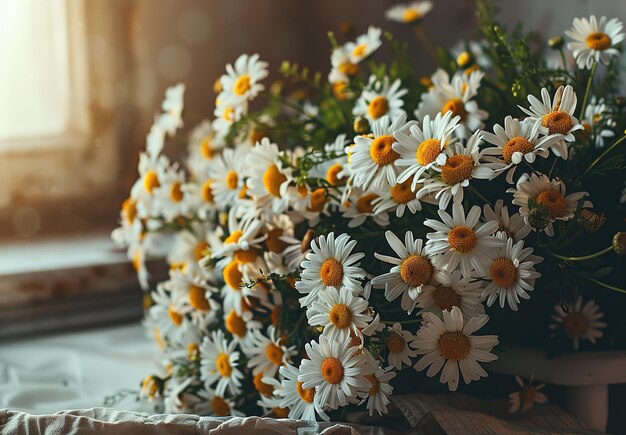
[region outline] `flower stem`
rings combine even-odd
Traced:
[[[474,187],[470,185],[469,187],[470,191],[474,194],[479,198],[484,201],[487,205],[491,205],[490,201],[481,193]]]
[[[588,276],[582,275],[583,277],[592,282],[598,285],[606,288],[611,290],[626,294],[626,289],[621,288],[611,285]]]
[[[415,34],[418,40],[424,49],[425,49],[435,62],[438,65],[438,60],[436,52],[434,47],[432,43],[422,28],[421,24],[416,24],[418,25],[413,26]]]
[[[556,258],[567,261],[582,261],[592,259],[603,255],[614,250],[612,246],[609,246],[601,251],[591,254],[583,256],[574,257],[574,256],[569,257],[560,255],[548,250],[549,253]]]
[[[580,121],[584,116],[585,111],[593,79],[598,63],[599,62],[594,62],[593,66],[592,66],[590,74],[588,80],[584,96],[579,117]]]
[[[408,320],[399,321],[397,320],[381,321],[381,323],[392,325],[396,323],[401,324],[410,324],[423,322],[421,318],[418,319]]]
[[[626,139],[626,134],[623,136],[615,142],[608,148],[597,158],[593,161],[585,171],[583,174],[584,175],[586,174],[598,163],[609,153],[614,149],[622,142]]]
[[[564,51],[562,47],[559,48],[562,63],[562,67],[565,71],[567,68],[567,64],[565,55]]]

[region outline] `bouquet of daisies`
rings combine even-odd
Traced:
[[[342,44],[330,33],[332,67],[327,77],[286,61],[278,68],[282,78],[268,86],[269,66],[256,55],[241,55],[217,81],[214,119],[201,122],[189,135],[186,164],[172,163],[162,150],[183,125],[183,84],[168,90],[139,161],[139,177],[122,207],[120,225],[112,236],[126,248],[146,293],[146,323],[162,352],[164,372],[144,378],[140,394],[167,411],[223,416],[251,414],[314,420],[349,405],[364,405],[371,413],[386,414],[398,372],[436,377],[451,390],[484,377],[500,342],[524,342],[561,351],[584,346],[624,347],[623,255],[626,251],[625,215],[625,103],[617,94],[623,26],[616,18],[575,18],[571,29],[544,44],[519,29],[508,35],[495,20],[492,4],[478,1],[479,40],[457,44],[451,51],[431,46],[419,22],[432,9],[429,1],[396,6],[388,11],[387,18],[413,27],[426,55],[432,55],[440,65],[430,76],[418,77],[407,44],[376,27]],[[170,277],[155,284],[145,266],[153,258],[166,258]],[[604,302],[605,317],[595,300]]]

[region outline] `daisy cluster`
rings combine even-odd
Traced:
[[[604,233],[606,217],[594,211],[589,187],[601,176],[624,175],[624,167],[605,159],[625,138],[617,127],[625,118],[610,86],[623,34],[621,21],[591,18],[575,19],[568,46],[579,68],[571,71],[566,63],[550,69],[540,56],[529,58],[543,71],[540,85],[533,80],[508,82],[499,52],[500,36],[457,45],[431,76],[417,78],[402,49],[391,36],[372,26],[351,42],[334,43],[327,83],[289,66],[284,73],[300,91],[287,95],[281,81],[268,86],[269,66],[256,55],[241,55],[217,81],[214,120],[206,120],[190,131],[185,166],[170,161],[162,150],[182,126],[184,85],[169,88],[139,161],[139,176],[121,210],[120,225],[112,237],[126,248],[146,293],[146,324],[162,351],[164,373],[143,379],[141,393],[168,411],[224,416],[258,413],[296,419],[328,419],[337,408],[361,404],[372,414],[387,414],[396,376],[403,370],[438,378],[452,391],[488,375],[483,366],[496,359],[497,333],[508,326],[489,321],[492,312],[532,309],[534,291],[556,308],[543,329],[571,339],[574,348],[601,338],[607,325],[595,301],[585,301],[576,284],[564,291],[567,273],[606,290],[620,288],[608,282],[617,254],[626,252],[626,237],[617,223]],[[432,3],[419,2],[391,7],[386,17],[417,28]],[[169,278],[156,284],[147,271],[148,259],[166,258]],[[398,57],[389,67],[374,60],[386,38]],[[578,238],[610,245],[595,255],[572,243]],[[598,63],[609,64],[603,86],[592,86]],[[549,271],[562,285],[536,286],[545,279],[540,270]],[[623,210],[622,180],[610,202]],[[514,410],[530,407],[518,393],[510,399]],[[526,77],[520,61],[514,77]],[[536,387],[533,401],[546,402]]]

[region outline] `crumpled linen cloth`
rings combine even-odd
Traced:
[[[343,424],[321,423],[285,419],[281,420],[257,417],[203,417],[185,414],[164,414],[152,415],[144,413],[117,410],[109,408],[93,408],[84,410],[63,411],[47,415],[33,415],[16,411],[0,410],[0,434],[5,435],[62,435],[79,434],[136,435],[140,434],[153,435],[194,435],[198,434],[231,435],[241,435],[251,433],[265,435],[291,434],[306,435],[320,434],[327,435],[358,435],[358,431],[352,427]]]

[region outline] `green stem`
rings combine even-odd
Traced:
[[[613,247],[610,246],[596,253],[583,256],[574,257],[574,256],[569,257],[560,255],[548,250],[548,253],[556,258],[567,261],[582,261],[592,259],[603,255],[609,252],[613,251]]]
[[[552,179],[552,175],[556,166],[557,160],[558,162],[559,157],[555,156],[554,155],[554,159],[549,172],[548,177],[550,179]]]
[[[420,318],[418,319],[409,320],[397,321],[392,320],[386,321],[381,321],[381,323],[392,325],[396,323],[401,324],[408,324],[421,323],[422,321],[422,319]]]
[[[564,70],[567,69],[567,64],[565,55],[564,51],[562,47],[559,48],[562,63],[562,67]]]
[[[626,134],[623,136],[615,142],[601,154],[598,158],[593,161],[583,174],[584,175],[586,174],[598,163],[609,153],[614,149],[622,142],[626,139]]]
[[[598,285],[606,288],[611,290],[626,294],[626,289],[620,288],[603,282],[591,277],[583,275],[580,275],[584,278]]]
[[[490,201],[481,193],[473,186],[470,185],[469,187],[470,191],[486,203],[486,204],[491,205]]]
[[[421,45],[425,49],[435,62],[438,65],[438,59],[433,45],[420,24],[418,24],[413,27],[416,36]]]
[[[598,63],[599,62],[594,62],[593,66],[592,66],[590,74],[588,80],[584,96],[579,117],[579,120],[583,118],[584,116],[585,111],[593,79]]]

